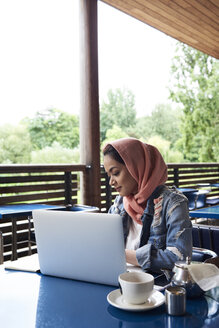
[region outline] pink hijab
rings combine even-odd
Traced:
[[[165,183],[167,179],[167,167],[158,149],[151,145],[142,142],[134,138],[126,138],[122,139],[119,139],[109,143],[109,144],[113,146],[119,154],[123,160],[131,176],[135,179],[138,184],[138,192],[134,195],[124,196],[123,201],[125,209],[130,216],[137,222],[141,224],[141,217],[147,204],[147,200],[153,192],[157,186]],[[108,146],[106,145],[104,149]]]

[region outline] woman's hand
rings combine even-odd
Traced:
[[[133,265],[138,266],[139,266],[136,256],[136,252],[135,250],[131,250],[127,249],[125,250],[126,258],[126,262]]]

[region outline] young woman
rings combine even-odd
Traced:
[[[118,213],[123,217],[124,237],[126,248],[126,259],[128,263],[139,266],[148,271],[158,272],[162,269],[172,270],[175,262],[179,260],[183,260],[192,253],[192,226],[189,217],[187,198],[173,187],[172,190],[165,185],[167,178],[167,167],[159,151],[153,146],[142,142],[133,138],[125,138],[116,140],[105,146],[103,150],[104,158],[104,166],[109,178],[109,183],[120,195],[116,197],[113,207],[112,205],[108,213]]]

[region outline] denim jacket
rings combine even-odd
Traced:
[[[189,218],[188,203],[188,199],[173,186],[171,189],[164,185],[162,185],[157,187],[148,200],[147,205],[142,216],[142,227],[139,247],[136,251],[137,260],[142,269],[147,271],[158,272],[162,269],[172,270],[175,262],[179,260],[184,260],[187,256],[191,257],[192,251],[192,225]],[[126,242],[130,226],[132,220],[125,210],[123,203],[123,197],[117,196],[114,203],[109,210],[109,213],[117,213],[121,215],[123,219],[124,241]]]

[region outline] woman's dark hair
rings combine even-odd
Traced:
[[[108,144],[104,150],[103,153],[104,156],[107,155],[111,156],[113,159],[120,163],[125,165],[124,161],[123,160],[117,151],[112,145]]]

